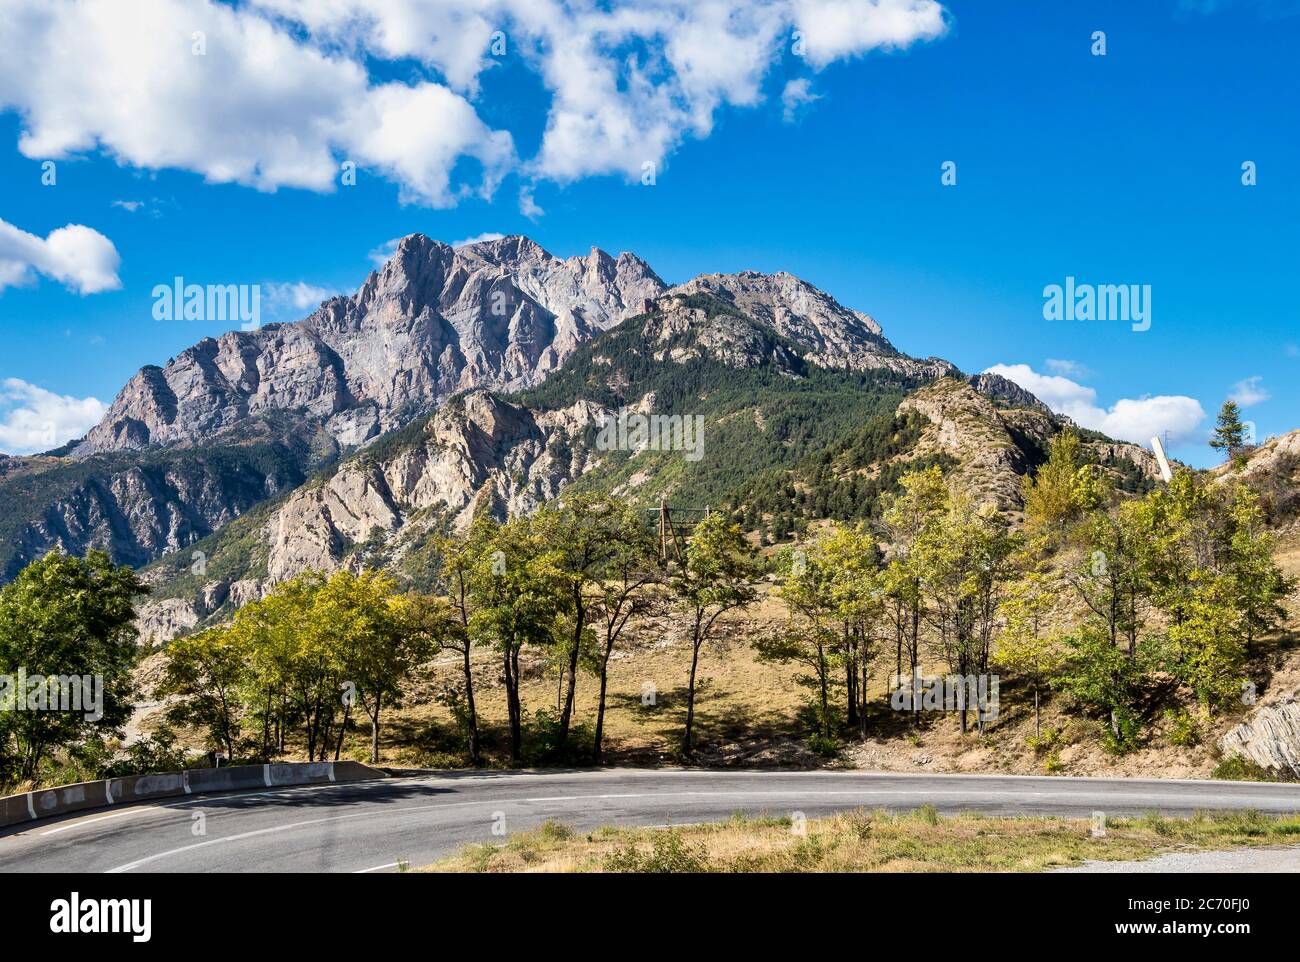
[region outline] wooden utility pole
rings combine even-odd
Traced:
[[[660,560],[666,563],[668,560],[669,546],[671,542],[673,553],[679,563],[684,563],[684,554],[677,530],[671,519],[671,513],[665,499],[661,498],[659,513]]]

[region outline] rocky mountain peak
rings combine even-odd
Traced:
[[[343,447],[355,446],[431,408],[455,392],[478,387],[515,391],[538,382],[559,366],[579,344],[636,312],[667,287],[641,258],[623,253],[617,259],[595,248],[589,255],[560,260],[527,237],[514,235],[455,248],[419,233],[401,238],[389,260],[352,295],[333,297],[301,321],[206,338],[161,367],[144,367],[117,396],[104,420],[73,448],[74,455],[211,441],[214,436],[258,415],[284,411],[321,426]]]

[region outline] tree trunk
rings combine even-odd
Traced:
[[[857,724],[858,711],[856,646],[851,636],[849,625],[845,622],[844,639],[844,644],[846,655],[846,686],[847,708],[846,724],[850,729]]]
[[[1034,691],[1035,732],[1035,739],[1041,738],[1040,709],[1040,695],[1038,686],[1035,684]]]
[[[346,730],[350,716],[350,706],[345,706],[345,710],[343,720],[340,726],[338,738],[335,744],[334,760],[338,762],[341,752],[341,747],[346,734]],[[323,752],[328,750],[328,746],[323,746]]]
[[[518,764],[521,757],[521,728],[518,669],[518,653],[508,651],[505,655],[505,676],[510,733],[510,756],[512,764]]]
[[[693,641],[693,652],[688,684],[688,694],[687,713],[684,736],[682,745],[684,758],[689,759],[693,757],[692,735],[696,677],[699,653],[701,645],[699,637],[700,629],[700,615],[697,613]]]
[[[471,765],[477,765],[481,762],[475,701],[474,697],[469,640],[466,635],[463,653],[463,670],[465,682],[466,700],[468,716],[468,748]]]
[[[379,761],[379,746],[380,718],[382,703],[381,696],[377,694],[376,697],[374,717],[372,719],[372,726],[371,749],[370,759],[372,764],[377,764]]]
[[[596,763],[600,763],[602,757],[603,725],[606,703],[607,677],[607,667],[613,645],[607,645],[606,650],[601,662],[600,671],[598,704],[593,745],[593,759]]]
[[[818,647],[818,672],[820,685],[821,733],[829,738],[830,730],[830,724],[828,698],[828,669],[823,646],[819,642]]]
[[[567,690],[560,721],[557,749],[562,751],[566,744],[576,697],[576,673],[583,630],[585,625],[585,607],[582,601],[581,588],[575,588],[575,625],[571,651],[567,668]]]

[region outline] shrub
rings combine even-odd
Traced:
[[[1164,715],[1168,737],[1171,744],[1180,747],[1193,747],[1201,742],[1201,731],[1196,721],[1188,711],[1182,708],[1167,710]]]
[[[1211,777],[1215,779],[1228,780],[1274,782],[1289,782],[1297,780],[1289,773],[1265,767],[1244,756],[1230,755],[1220,760],[1212,771]]]
[[[687,844],[679,832],[668,830],[655,835],[650,853],[643,853],[634,845],[630,845],[607,856],[604,865],[605,871],[627,873],[699,873],[708,871],[707,861],[702,849]]]

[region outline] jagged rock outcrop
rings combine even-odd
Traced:
[[[1300,701],[1290,695],[1273,704],[1260,707],[1250,720],[1231,729],[1219,740],[1219,747],[1226,756],[1243,756],[1265,768],[1300,776]]]
[[[482,386],[510,390],[531,386],[559,366],[577,345],[635,312],[666,287],[643,260],[627,252],[615,258],[594,248],[586,257],[556,258],[528,239],[516,236],[455,248],[418,234],[402,239],[390,261],[370,275],[355,295],[330,299],[302,321],[204,339],[162,367],[146,367],[136,374],[114,401],[104,419],[73,447],[74,456],[149,446],[203,442],[261,412],[289,411],[324,424],[345,446],[357,444],[428,410],[455,392]]]
[[[304,486],[277,511],[268,526],[267,577],[274,583],[306,569],[331,570],[341,565],[353,547],[372,538],[391,541],[415,514],[436,506],[445,509],[458,527],[467,524],[475,507],[485,507],[500,516],[529,512],[558,495],[563,485],[587,469],[586,455],[551,450],[551,439],[571,437],[595,420],[601,409],[583,402],[568,410],[540,413],[476,390],[437,412],[425,427],[419,440],[380,460],[363,456],[348,462],[323,483]]]
[[[1015,510],[1021,507],[1020,478],[1030,466],[1025,452],[1016,442],[995,405],[968,383],[954,378],[943,378],[920,388],[899,405],[899,413],[916,412],[928,421],[917,444],[907,459],[914,460],[927,455],[945,455],[958,463],[952,472],[977,499],[991,501],[1001,510]]]
[[[807,350],[806,359],[823,367],[859,370],[885,369],[907,377],[930,379],[958,373],[955,365],[938,358],[919,360],[900,353],[883,335],[879,324],[867,314],[844,307],[832,297],[789,273],[781,272],[770,275],[747,271],[734,274],[704,274],[672,289],[671,293],[704,293],[728,303],[743,313],[764,323]]]
[[[715,311],[693,304],[689,296],[675,290],[654,302],[654,311],[644,321],[642,327],[646,341],[655,349],[654,358],[661,362],[683,363],[705,356],[734,368],[754,368],[767,363],[788,374],[799,365],[799,355],[750,318]]]
[[[996,400],[1004,402],[1016,407],[1030,408],[1050,415],[1050,409],[1034,395],[1026,389],[999,374],[988,372],[967,377],[968,382],[978,392]]]
[[[977,379],[942,378],[919,388],[900,404],[899,412],[917,412],[928,421],[917,444],[905,460],[917,460],[926,456],[945,455],[958,463],[953,472],[979,500],[992,501],[1000,510],[1014,512],[1023,507],[1021,478],[1045,458],[1051,438],[1060,431],[1065,420],[1051,413],[1035,399],[1027,407],[1001,408],[989,398],[1000,397],[1001,385],[987,381],[976,385]],[[1135,444],[1088,438],[1082,443],[1092,462],[1111,470],[1123,462],[1131,462],[1142,476],[1154,480],[1160,473],[1153,454]]]

